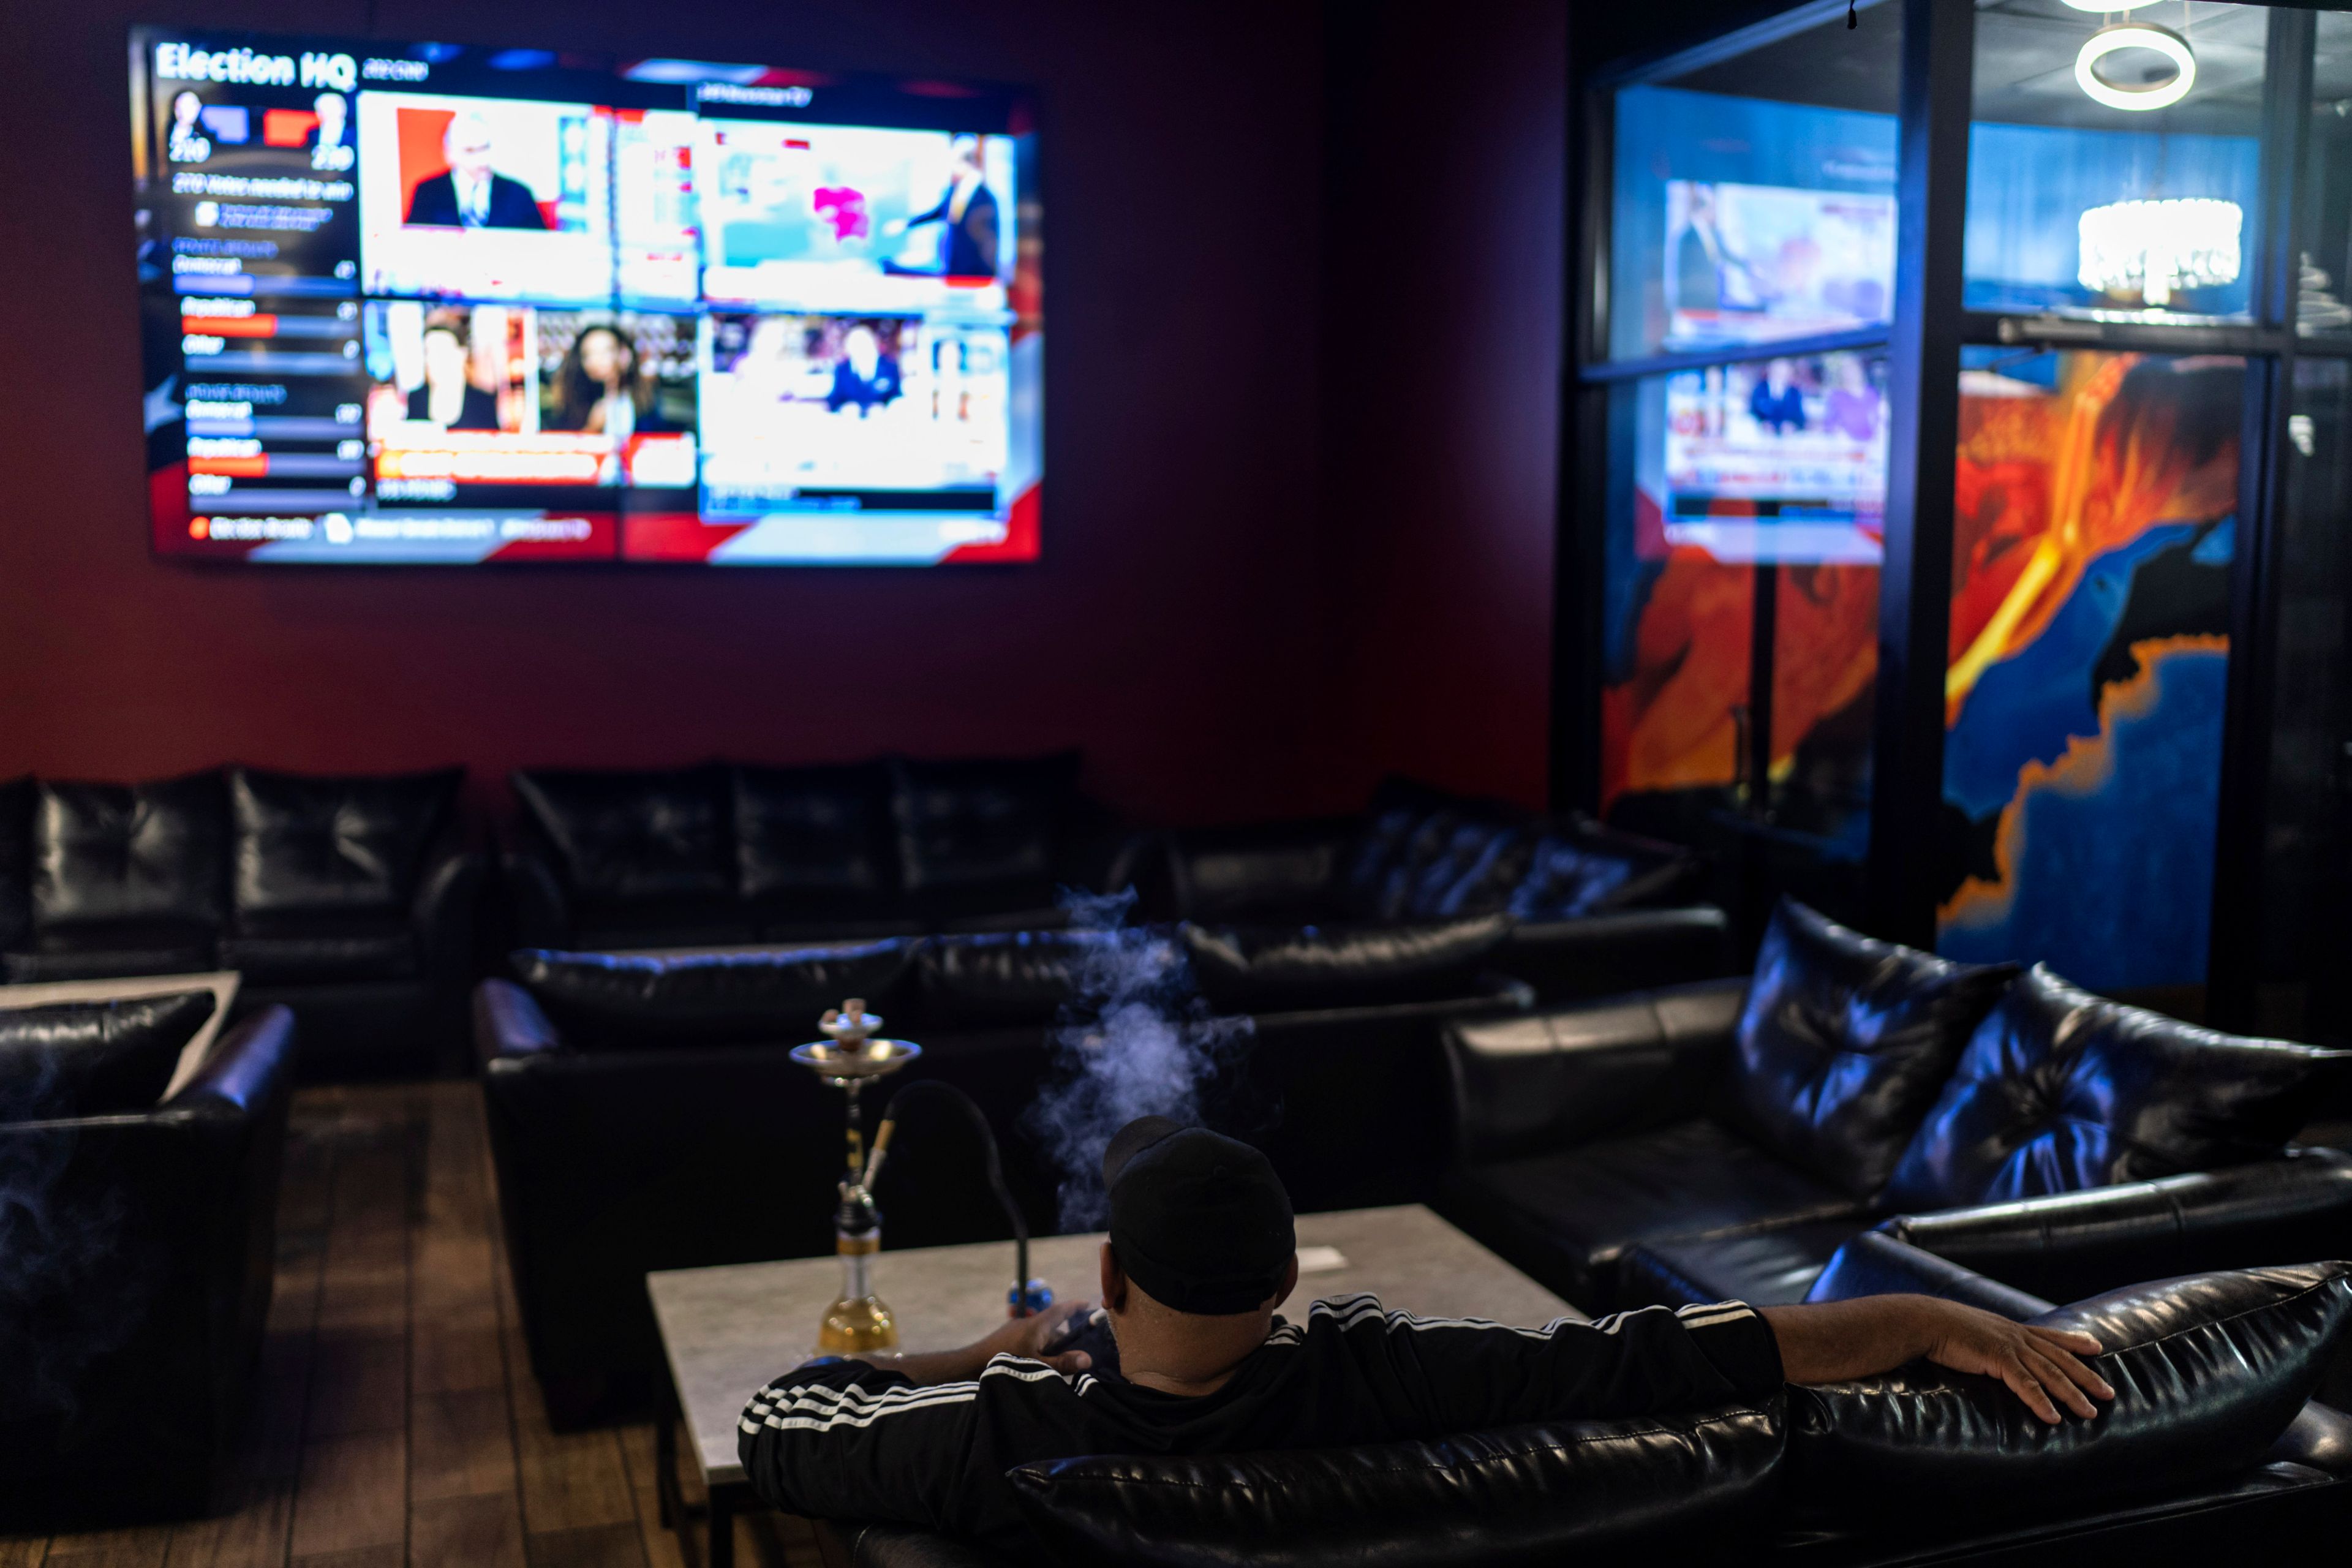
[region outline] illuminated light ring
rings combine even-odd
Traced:
[[[2117,110],[2137,111],[2158,110],[2181,100],[2190,89],[2196,78],[2196,59],[2187,41],[2173,31],[2149,22],[2124,22],[2102,27],[2086,40],[2075,61],[2075,78],[2081,89],[2096,102]],[[2145,47],[2164,55],[2177,66],[2175,77],[2155,87],[2130,89],[2116,86],[2097,74],[2096,66],[2105,56],[2127,47]]]

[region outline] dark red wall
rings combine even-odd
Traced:
[[[947,571],[205,570],[155,561],[145,544],[124,72],[125,28],[175,6],[89,0],[16,8],[0,78],[0,340],[16,352],[0,387],[0,773],[140,777],[233,759],[318,771],[467,763],[495,802],[504,771],[526,763],[654,764],[718,754],[782,761],[1086,748],[1093,788],[1141,816],[1192,820],[1343,805],[1390,765],[1529,799],[1541,791],[1564,67],[1559,5],[1368,5],[1370,63],[1349,94],[1427,68],[1424,94],[1356,138],[1327,138],[1327,58],[1367,64],[1347,11],[1256,0],[1143,6],[1067,0],[808,0],[646,6],[638,0],[304,5],[271,0],[175,7],[208,26],[522,43],[999,79],[1041,88],[1045,128],[1048,465],[1042,564]]]
[[[1357,770],[1394,769],[1443,785],[1543,805],[1546,789],[1565,241],[1568,6],[1555,1],[1330,0],[1325,386],[1327,542],[1339,612],[1327,652],[1333,700]]]

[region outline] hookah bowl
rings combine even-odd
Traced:
[[[836,1250],[844,1265],[843,1294],[827,1310],[819,1327],[817,1349],[824,1353],[845,1354],[895,1348],[899,1341],[889,1308],[873,1292],[871,1261],[879,1249],[882,1216],[872,1202],[872,1184],[887,1152],[890,1125],[886,1122],[869,1154],[866,1143],[862,1095],[866,1083],[896,1071],[921,1055],[921,1047],[907,1041],[874,1037],[884,1019],[865,1011],[863,1000],[853,998],[823,1015],[819,1027],[827,1038],[796,1047],[790,1057],[845,1094],[847,1172],[839,1184],[835,1215]]]

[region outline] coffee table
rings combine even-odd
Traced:
[[[823,1258],[655,1272],[646,1280],[663,1343],[667,1386],[656,1434],[660,1521],[677,1531],[687,1563],[697,1562],[694,1521],[681,1496],[677,1432],[686,1426],[693,1463],[708,1491],[709,1561],[712,1568],[732,1568],[734,1517],[752,1498],[738,1458],[738,1420],[752,1393],[812,1354],[817,1322],[838,1292],[843,1274],[836,1258]],[[1408,1205],[1298,1215],[1296,1224],[1303,1273],[1286,1315],[1298,1319],[1316,1299],[1370,1291],[1392,1307],[1429,1315],[1480,1317],[1525,1327],[1582,1315],[1423,1206]],[[906,1351],[950,1349],[978,1340],[1003,1322],[1013,1265],[1009,1241],[882,1253],[874,1268],[875,1289],[892,1309]],[[1097,1289],[1099,1234],[1039,1238],[1031,1244],[1031,1270],[1052,1285],[1057,1300],[1093,1297]]]

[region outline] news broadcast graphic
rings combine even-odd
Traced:
[[[598,60],[546,50],[262,37],[145,26],[131,30],[132,113],[152,541],[158,552],[246,562],[328,563],[565,561],[904,565],[1035,559],[1039,550],[1043,351],[1035,129],[1027,99],[1007,89],[673,59]]]
[[[1888,319],[1891,304],[1897,208],[1893,192],[1864,193],[1676,179],[1665,182],[1667,298],[1672,305],[1665,346],[1678,350],[1744,344],[1845,330]]]
[[[1877,564],[1882,558],[1887,452],[1884,358],[1868,353],[1841,353],[1741,363],[1647,378],[1637,390],[1634,482],[1664,524],[1655,554],[1694,545],[1723,563]]]

